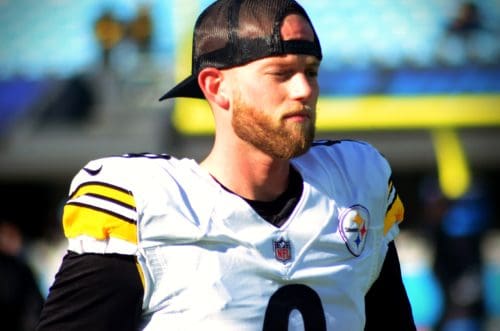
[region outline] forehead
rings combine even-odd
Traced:
[[[298,14],[290,14],[284,18],[281,28],[281,35],[284,40],[305,40],[314,41],[314,33],[312,28],[308,21],[302,16]]]
[[[248,64],[255,64],[255,67],[258,67],[262,69],[279,66],[282,67],[294,67],[298,66],[300,67],[304,66],[309,67],[319,67],[320,62],[315,56],[309,55],[287,54],[280,56],[272,56],[253,61]]]

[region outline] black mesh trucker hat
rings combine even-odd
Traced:
[[[287,54],[303,54],[315,56],[321,60],[322,54],[318,37],[308,16],[304,9],[295,0],[218,0],[205,9],[200,15],[195,23],[193,39],[192,70],[191,75],[174,87],[160,98],[160,100],[177,97],[205,98],[197,82],[198,73],[205,67],[213,67],[221,69],[237,66],[262,58]],[[304,17],[309,23],[314,33],[314,41],[300,40],[281,40],[281,23],[288,14],[298,14]]]

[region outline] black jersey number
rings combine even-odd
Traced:
[[[171,156],[169,154],[161,153],[163,154],[149,153],[126,153],[128,154],[123,154],[122,157],[129,158],[139,158],[158,159],[167,159],[165,160],[171,159]]]
[[[289,314],[295,309],[301,313],[304,323],[305,331],[326,331],[326,322],[324,312],[320,298],[314,290],[307,286],[299,284],[292,284],[280,288],[270,298],[266,311],[264,320],[263,331],[288,331]]]

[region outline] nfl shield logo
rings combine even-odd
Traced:
[[[283,263],[291,259],[291,249],[290,242],[284,239],[285,238],[281,238],[278,240],[274,240],[273,242],[273,246],[275,257],[278,261],[283,262]]]

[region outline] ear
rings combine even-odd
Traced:
[[[226,109],[228,108],[230,103],[227,95],[223,87],[223,83],[224,77],[223,72],[215,68],[209,67],[201,70],[198,76],[198,83],[205,96],[208,101],[216,104],[220,107]]]

